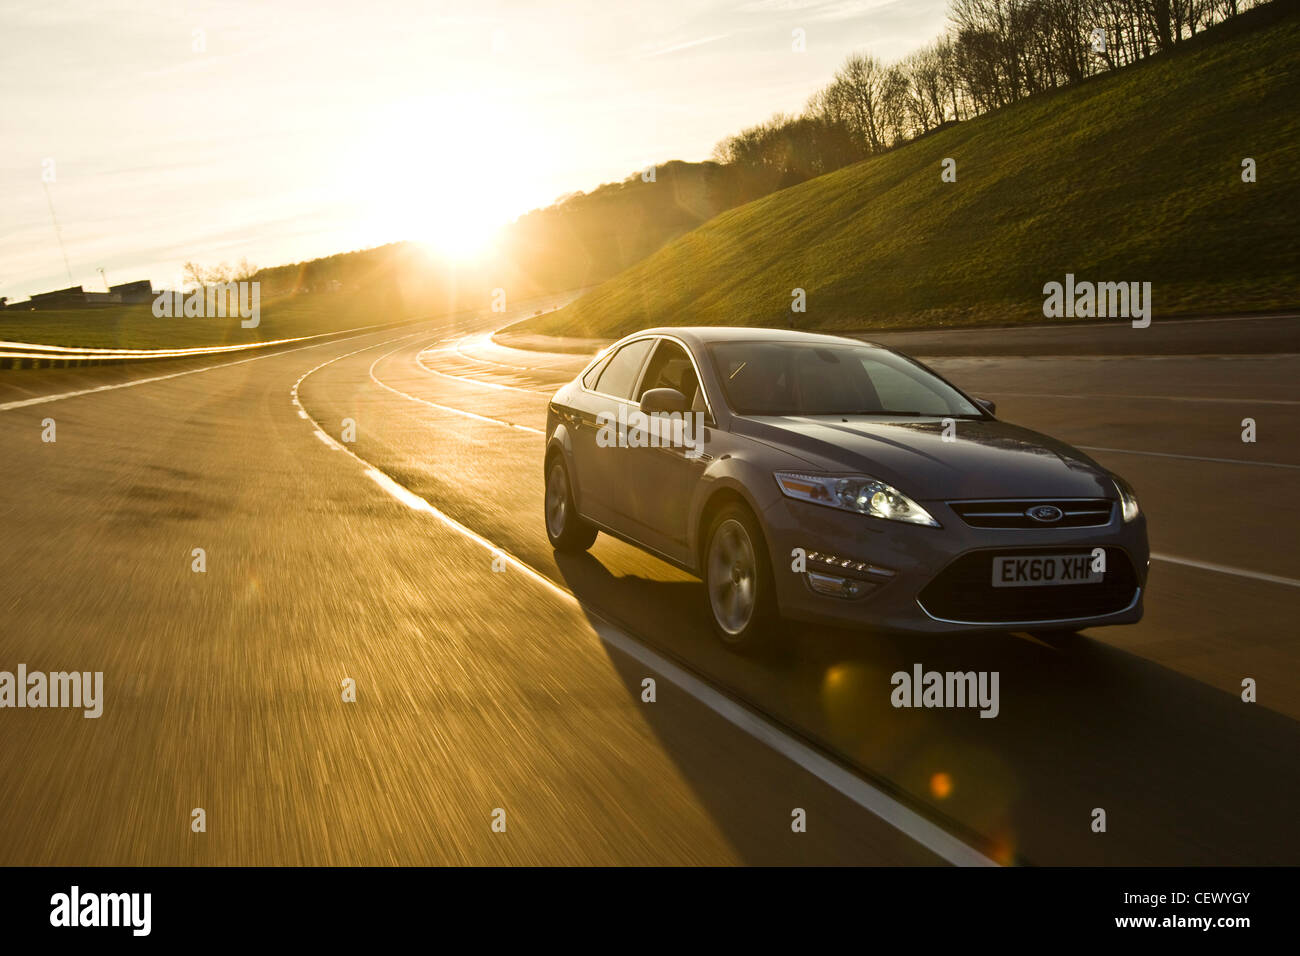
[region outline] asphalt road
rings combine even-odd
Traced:
[[[1293,620],[1300,595],[1298,355],[947,357],[930,364],[973,392],[998,401],[1000,416],[1077,443],[1133,482],[1149,515],[1154,560],[1144,622],[1046,642],[1025,634],[925,638],[795,627],[787,651],[755,659],[731,657],[710,637],[699,582],[606,535],[581,559],[554,555],[542,529],[541,433],[547,397],[584,359],[503,348],[487,338],[501,315],[429,322],[232,362],[149,363],[148,368],[17,371],[0,374],[4,548],[0,553],[0,669],[104,671],[105,703],[99,720],[66,710],[0,709],[0,864],[473,863],[939,863],[978,859],[1039,864],[1299,863],[1300,654]],[[889,674],[919,662],[927,669],[1000,671],[1001,715],[991,721],[970,710],[893,710]],[[1257,420],[1258,442],[1241,442],[1242,418]],[[1258,703],[1240,700],[1245,677],[1258,681]],[[207,832],[191,832],[191,810],[206,810]],[[1107,832],[1092,832],[1093,809],[1106,809]],[[356,703],[341,701],[343,679],[356,680]],[[207,571],[192,571],[193,548],[206,549]],[[57,442],[41,441],[44,419],[56,420]],[[792,832],[794,809],[806,811],[807,832]],[[644,679],[656,679],[657,700],[643,701]]]

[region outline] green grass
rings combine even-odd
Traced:
[[[515,326],[511,331],[580,336],[619,336],[646,326],[698,324],[780,326],[833,330],[1042,322],[1043,284],[1072,272],[1082,281],[1152,281],[1153,316],[1218,313],[1293,307],[1300,303],[1300,109],[1300,22],[1293,17],[1256,32],[1157,58],[1052,94],[1039,96],[721,214],[562,310]],[[1258,182],[1246,185],[1240,177],[1243,156],[1258,161]],[[940,162],[946,156],[957,160],[957,183],[940,182]],[[807,313],[791,314],[791,289],[807,290]]]
[[[38,311],[0,310],[0,340],[39,344],[99,348],[179,348],[247,344],[326,333],[436,314],[427,300],[408,297],[394,291],[386,293],[370,291],[308,294],[261,299],[259,327],[244,330],[238,318],[155,318],[150,305],[113,306],[91,309]]]

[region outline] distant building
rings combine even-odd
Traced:
[[[119,301],[125,304],[139,304],[152,302],[155,296],[150,280],[140,280],[111,286],[110,291],[120,297]]]
[[[86,291],[84,294],[84,305],[93,307],[120,304],[121,300],[118,294],[110,292],[96,292]]]
[[[4,305],[0,299],[0,308],[16,308],[42,310],[93,308],[119,304],[148,304],[155,296],[150,280],[139,280],[112,286],[105,292],[86,291],[81,285],[44,293],[34,294],[26,301]]]
[[[76,286],[44,293],[34,294],[30,297],[29,307],[38,310],[67,309],[84,307],[86,303],[84,289],[80,286]]]

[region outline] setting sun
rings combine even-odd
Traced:
[[[518,145],[525,137],[522,125],[503,104],[481,95],[463,94],[412,99],[378,110],[350,158],[345,174],[351,182],[364,181],[370,184],[357,217],[358,243],[410,240],[422,244],[434,254],[451,262],[465,262],[489,252],[501,228],[520,211],[525,199],[519,195]]]

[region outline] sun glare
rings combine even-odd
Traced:
[[[522,212],[517,188],[519,176],[505,145],[517,141],[518,128],[496,104],[475,96],[456,95],[407,102],[376,114],[370,133],[354,152],[347,177],[362,177],[365,186],[358,215],[361,242],[369,243],[406,240],[422,243],[434,255],[452,262],[472,261],[490,252],[503,225]]]

